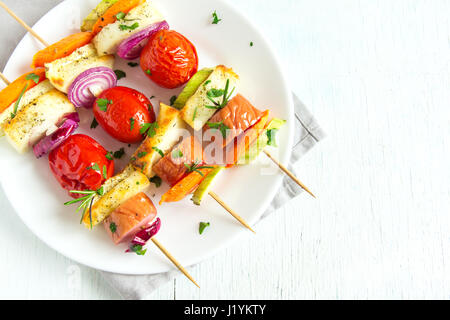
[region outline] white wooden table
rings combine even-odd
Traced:
[[[328,138],[303,159],[301,166],[301,178],[320,196],[317,201],[303,195],[256,227],[257,235],[248,235],[235,245],[190,270],[203,287],[197,290],[182,275],[153,294],[149,299],[228,299],[251,298],[255,299],[358,298],[450,298],[450,50],[450,0],[276,0],[229,0],[248,15],[270,39],[284,62],[293,89],[311,109],[328,133]],[[15,214],[4,195],[0,193],[1,222],[0,227],[0,298],[49,298],[114,299],[119,297],[102,279],[96,271],[79,265],[51,250],[30,233]],[[10,0],[5,2],[28,22],[33,23],[58,0]],[[9,32],[2,32],[2,57],[7,56],[15,43],[25,33],[1,11],[0,19]],[[29,6],[37,3],[39,7],[30,12]]]

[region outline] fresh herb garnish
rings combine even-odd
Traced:
[[[271,130],[267,130],[267,134],[268,140],[267,144],[270,146],[277,147],[276,136],[276,132],[277,134],[278,129],[269,129]]]
[[[135,67],[139,65],[138,63],[134,62],[130,62],[127,64],[131,67]]]
[[[137,180],[136,185],[140,185],[140,182],[138,181]]]
[[[172,158],[177,159],[183,157],[183,154],[181,150],[173,150],[172,153]]]
[[[134,30],[139,27],[139,23],[137,22],[134,23],[134,24],[130,26],[126,25],[121,25],[119,26],[120,30],[124,31],[125,30]]]
[[[152,74],[151,70],[148,69],[144,72],[147,72],[145,73],[151,76]]]
[[[105,112],[107,111],[107,108],[108,104],[112,104],[113,102],[112,100],[104,99],[99,99],[97,100],[97,104],[99,108],[99,109]]]
[[[225,107],[228,103],[229,100],[235,89],[234,87],[230,93],[228,93],[230,80],[228,79],[227,79],[225,87],[223,90],[219,89],[214,89],[214,88],[209,90],[206,95],[209,100],[213,103],[213,106],[206,106],[206,108],[213,109],[221,109]],[[215,98],[220,98],[218,97],[223,97],[221,104],[217,101],[213,99]]]
[[[14,119],[17,113],[17,110],[20,102],[24,94],[28,87],[28,84],[26,84],[22,90],[19,96],[14,105],[14,108],[12,113],[11,114],[11,119]]]
[[[154,99],[156,97],[153,95],[148,99]],[[149,107],[150,109],[150,106]]]
[[[212,169],[215,167],[207,166],[201,166],[200,167],[199,162],[195,162],[195,163],[191,165],[185,164],[183,165],[187,168],[188,172],[189,173],[194,172],[194,171],[198,173],[202,176],[204,176],[204,174],[199,170],[202,169]]]
[[[130,118],[130,131],[133,131],[135,122],[135,120],[132,116],[132,118]]]
[[[103,167],[103,178],[106,179],[107,179],[107,168],[105,164]]]
[[[148,152],[142,152],[138,153],[138,158],[141,158],[148,154]]]
[[[118,19],[116,20],[122,20],[126,15],[125,13],[121,11],[122,12],[120,12],[114,16]]]
[[[117,77],[117,80],[119,80],[126,77],[126,73],[124,71],[120,70],[116,70],[114,71]]]
[[[132,162],[136,161],[136,157],[131,157],[133,158],[130,158],[131,163]]]
[[[148,110],[150,113],[153,109],[153,107],[151,103],[149,104],[148,105]],[[151,99],[155,96],[153,96],[149,99]]]
[[[114,233],[117,231],[117,225],[113,222],[111,222],[109,226],[111,232]]]
[[[156,184],[154,185],[158,188],[160,187],[162,183],[162,179],[158,176],[154,175],[156,176],[152,176],[154,177],[150,178],[150,182]]]
[[[118,159],[122,158],[125,153],[125,149],[123,148],[121,148],[121,149],[115,152],[114,151],[113,157],[114,155],[114,158]]]
[[[91,129],[95,129],[98,125],[98,123],[95,117],[92,122],[90,127]]]
[[[131,251],[136,253],[138,255],[145,255],[145,254],[147,250],[148,249],[143,249],[142,245],[134,245],[130,247]]]
[[[149,137],[153,137],[156,133],[156,128],[158,128],[159,127],[157,122],[153,122],[155,123],[148,123],[142,124],[140,130],[140,134],[144,135],[145,134]]]
[[[211,80],[207,80],[203,85],[205,88],[210,82],[211,84]]]
[[[162,157],[164,157],[164,154],[162,150],[156,147],[152,147],[152,149],[158,152],[161,156]]]
[[[91,170],[100,171],[100,168],[98,164],[96,163],[94,163],[91,167],[87,167],[86,170]]]
[[[31,80],[35,82],[37,85],[40,79],[40,77],[34,73],[31,73],[26,76],[26,80]]]
[[[216,129],[220,131],[224,139],[225,138],[227,137],[227,130],[229,129],[231,129],[222,122],[224,121],[222,121],[214,123],[208,122],[207,121],[207,125],[212,129]]]
[[[204,231],[206,228],[210,226],[210,223],[208,222],[200,222],[199,227],[199,234],[201,235]]]
[[[173,95],[170,99],[170,106],[172,106],[175,102],[177,98],[178,97],[174,95],[174,97]]]
[[[90,226],[92,230],[93,225],[92,220],[92,206],[94,199],[97,195],[101,196],[105,193],[103,187],[100,187],[99,189],[95,191],[91,190],[87,190],[83,191],[73,190],[69,192],[71,193],[85,195],[81,197],[64,203],[65,207],[72,204],[81,202],[81,203],[77,209],[76,212],[77,213],[81,210],[82,210],[82,214],[80,222],[81,225],[87,210],[89,207]]]
[[[252,42],[250,42],[250,46],[253,47],[254,43]]]
[[[109,160],[113,160],[113,153],[112,152],[108,152],[105,157]]]
[[[217,14],[216,9],[212,15],[213,19],[212,24],[217,24],[221,21],[223,20],[221,19],[219,19]]]

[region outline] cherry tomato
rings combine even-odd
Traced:
[[[141,125],[154,122],[156,117],[151,102],[141,93],[133,89],[125,87],[118,86],[104,91],[97,99],[93,109],[95,118],[104,130],[108,132],[111,136],[120,141],[126,143],[136,143],[141,141],[144,136],[140,133]]]
[[[197,52],[193,44],[186,38],[178,32],[171,30],[161,30],[152,36],[142,51],[140,61],[141,67],[148,77],[160,86],[165,88],[174,89],[184,84],[198,71],[198,57]]]
[[[102,146],[93,139],[88,136],[80,134],[76,134],[71,136],[49,154],[49,162],[50,168],[57,180],[63,188],[69,191],[74,190],[84,191],[85,190],[98,190],[106,180],[114,175],[114,161],[106,158],[107,152]],[[83,195],[69,193],[73,198],[78,198]]]

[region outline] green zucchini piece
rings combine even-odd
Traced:
[[[111,6],[115,4],[118,0],[102,0],[97,6],[96,8],[92,10],[90,14],[84,19],[81,27],[81,31],[85,32],[86,31],[92,31],[93,27],[97,21]]]
[[[260,154],[268,145],[269,140],[267,134],[269,130],[279,130],[287,121],[275,118],[271,120],[271,121],[265,131],[258,138],[256,142],[252,144],[247,152],[243,155],[242,155],[238,161],[238,165],[246,165],[252,162],[257,159]]]
[[[202,200],[206,194],[208,194],[214,180],[220,172],[221,172],[226,168],[224,167],[217,167],[206,176],[194,193],[192,198],[191,199],[196,205],[200,205]]]
[[[215,70],[211,68],[205,68],[200,70],[191,78],[187,84],[174,103],[173,107],[179,110],[183,109],[187,101],[198,89],[207,79],[211,74]]]

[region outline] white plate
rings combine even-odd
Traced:
[[[26,155],[18,155],[4,139],[0,143],[0,180],[6,194],[17,213],[32,232],[48,245],[64,255],[80,263],[101,270],[125,274],[148,274],[164,272],[174,268],[152,243],[148,245],[149,250],[145,256],[124,253],[125,246],[114,246],[102,226],[90,231],[81,226],[74,207],[66,207],[62,204],[70,199],[65,191],[58,185],[49,168],[47,158],[36,160],[31,152]],[[241,77],[239,91],[260,109],[270,108],[272,115],[288,120],[286,127],[279,134],[279,157],[285,164],[289,158],[293,142],[293,108],[290,92],[280,66],[270,45],[251,23],[225,1],[195,0],[155,0],[156,4],[166,17],[172,29],[179,31],[192,41],[198,50],[200,67],[222,64],[232,67]],[[178,203],[157,206],[163,227],[157,237],[180,262],[186,266],[198,263],[227,245],[240,234],[248,232],[216,203],[211,199],[206,199],[200,207],[194,206],[188,198]],[[253,164],[249,166],[227,170],[214,187],[214,191],[251,224],[255,223],[270,203],[278,189],[282,179],[282,173],[260,174],[268,164]],[[66,0],[43,17],[33,28],[48,42],[55,42],[61,38],[78,31],[82,19],[100,0]],[[132,68],[117,58],[116,68],[126,71],[128,77],[119,83],[140,90],[148,96],[157,96],[152,102],[156,106],[159,100],[166,102],[181,90],[165,90],[158,87],[145,77],[140,68]],[[6,76],[13,79],[28,71],[33,53],[43,48],[37,41],[27,34],[17,47],[4,69]],[[109,150],[115,150],[125,145],[115,142],[99,127],[95,130],[88,129],[93,118],[91,110],[81,112],[82,124],[79,132],[89,134]],[[156,205],[167,186],[148,191]],[[199,236],[198,227],[201,221],[210,222],[212,226]],[[222,20],[218,25],[211,25],[214,9]],[[136,146],[126,147],[128,157],[116,166],[122,167]]]

